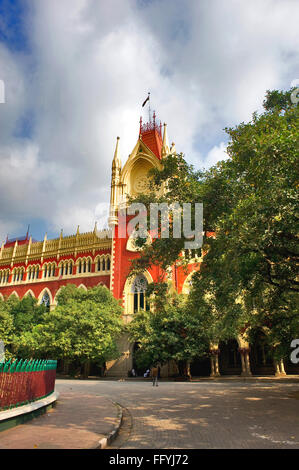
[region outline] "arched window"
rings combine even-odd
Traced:
[[[91,262],[92,261],[88,260],[88,272],[91,272]]]
[[[108,258],[107,261],[107,271],[110,271],[110,258]]]
[[[53,264],[52,269],[52,275],[54,278],[55,274],[55,264]]]
[[[86,262],[84,259],[83,266],[83,272],[86,273]]]
[[[64,274],[67,275],[68,273],[68,263],[65,263],[65,265]]]
[[[72,262],[70,262],[69,267],[69,274],[72,274],[73,270],[73,266]]]
[[[35,278],[38,279],[39,273],[39,268],[37,265],[36,269]]]
[[[81,273],[82,271],[82,263],[80,259],[78,266],[78,272]]]
[[[50,297],[48,292],[46,290],[43,295],[42,300],[41,299],[40,305],[44,305],[45,307],[49,309],[50,307]]]
[[[97,270],[100,271],[101,271],[101,262],[100,258],[98,258],[97,263]]]
[[[138,275],[135,279],[132,286],[132,292],[134,295],[134,313],[139,311],[142,310],[147,309],[146,300],[146,296],[145,296],[147,285],[148,284],[146,278],[142,275]]]
[[[106,263],[105,259],[103,259],[102,264],[102,270],[105,271],[106,269]]]

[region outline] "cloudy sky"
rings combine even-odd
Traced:
[[[0,238],[24,235],[30,223],[33,238],[42,239],[46,230],[49,237],[56,237],[62,227],[65,234],[74,233],[78,224],[83,232],[92,230],[103,203],[109,200],[111,164],[117,135],[121,137],[120,144],[123,164],[136,143],[142,102],[151,91],[151,103],[162,122],[167,122],[170,142],[175,141],[177,151],[183,151],[188,161],[198,167],[208,167],[225,157],[227,138],[222,128],[250,120],[252,113],[260,110],[266,89],[287,89],[299,75],[299,41],[298,30],[299,2],[294,0],[111,0],[0,0],[0,79],[5,83],[5,103],[0,104]]]

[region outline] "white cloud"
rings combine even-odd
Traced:
[[[298,2],[269,0],[245,2],[240,0],[221,1],[191,0],[183,4],[178,0],[143,2],[131,0],[114,0],[107,2],[92,0],[73,0],[71,9],[69,0],[32,1],[27,25],[31,48],[31,56],[11,52],[0,43],[0,78],[5,80],[8,103],[0,106],[0,153],[1,163],[0,186],[0,219],[12,227],[23,219],[40,218],[54,231],[63,227],[66,234],[74,232],[78,224],[83,231],[92,229],[99,205],[109,200],[111,163],[117,134],[121,137],[120,143],[123,164],[136,142],[142,101],[150,90],[152,107],[168,125],[169,137],[193,164],[206,167],[223,158],[224,147],[222,129],[250,118],[253,111],[260,108],[266,89],[287,87],[298,74],[299,39],[297,32]],[[33,116],[33,131],[29,140],[16,137],[16,130],[29,109]]]
[[[213,147],[208,153],[205,159],[203,164],[205,168],[208,168],[215,165],[218,161],[225,160],[229,157],[226,151],[227,145],[223,142],[222,142],[218,145]]]

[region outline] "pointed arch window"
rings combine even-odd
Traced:
[[[142,275],[138,275],[135,279],[132,286],[132,292],[134,296],[134,313],[144,309],[148,310],[148,306],[146,302],[146,289],[148,284],[146,278]]]
[[[48,292],[46,291],[45,291],[41,300],[40,305],[44,305],[48,310],[50,307],[50,297]]]

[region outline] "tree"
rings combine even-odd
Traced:
[[[162,185],[166,190],[162,196],[154,197],[155,191],[138,199],[146,204],[150,202],[204,202],[204,227],[206,231],[214,231],[215,237],[206,236],[200,254],[205,253],[201,269],[196,275],[189,301],[191,309],[201,308],[205,305],[214,320],[208,335],[214,334],[217,340],[235,336],[250,326],[266,325],[270,328],[269,342],[275,349],[276,356],[284,357],[289,350],[290,340],[299,335],[298,288],[298,160],[299,134],[298,120],[299,108],[290,101],[290,92],[267,91],[263,114],[254,113],[251,121],[226,130],[230,137],[227,151],[229,158],[206,171],[196,171],[186,163],[181,155],[165,158],[163,171],[153,170],[152,177],[154,191]],[[185,238],[179,239],[155,239],[151,246],[145,246],[141,258],[134,261],[133,270],[138,271],[157,263],[164,269],[179,258],[184,246]]]
[[[68,361],[78,360],[83,365],[93,361],[103,365],[108,360],[119,358],[116,340],[122,330],[121,308],[108,289],[101,286],[86,290],[70,285],[62,288],[58,296],[58,305],[54,310],[47,313],[43,322],[34,326],[31,332],[27,332],[22,338],[22,345],[32,347],[35,357],[58,358]]]
[[[186,307],[186,303],[183,296],[179,296],[174,292],[169,292],[166,283],[153,284],[149,284],[147,295],[151,296],[151,311],[142,310],[136,314],[128,327],[131,340],[137,342],[139,346],[136,359],[139,366],[154,365],[158,363],[162,365],[172,360],[176,363],[181,376],[190,376],[190,371],[188,366],[194,358],[205,354],[208,345],[204,329],[204,322],[200,311],[192,312]]]
[[[13,328],[13,317],[9,310],[7,303],[0,299],[0,341],[4,342],[5,354],[5,358],[7,361],[10,356],[11,358],[10,347],[12,342]]]
[[[36,299],[35,299],[29,295],[20,300],[16,296],[12,296],[5,301],[0,301],[0,338],[5,342],[6,357],[31,357],[33,353],[29,343],[25,345],[23,340],[26,335],[31,333],[33,326],[43,322],[44,315],[47,310],[43,305],[38,305]]]

